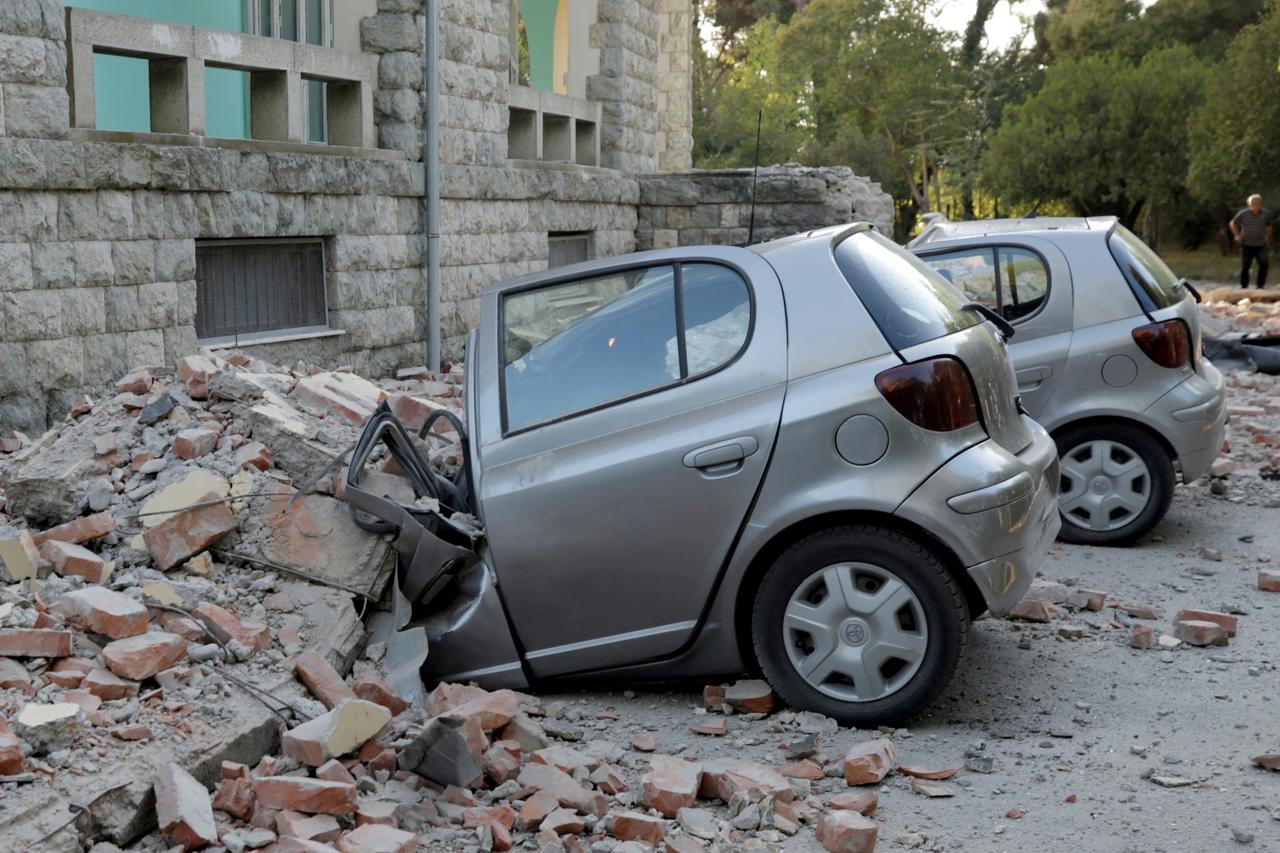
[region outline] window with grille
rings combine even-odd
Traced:
[[[577,232],[575,233],[553,233],[548,235],[548,269],[557,268],[588,260],[590,256],[591,233],[587,232]]]
[[[197,297],[196,330],[199,341],[210,342],[281,333],[297,334],[328,330],[323,241],[307,241],[214,241],[197,243]]]

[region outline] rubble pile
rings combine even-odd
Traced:
[[[0,849],[81,850],[91,842],[129,846],[158,826],[186,850],[212,843],[239,850],[261,848],[262,834],[220,838],[223,812],[205,812],[206,787],[239,761],[274,779],[297,770],[303,757],[345,754],[361,731],[360,746],[409,705],[378,677],[388,639],[368,636],[386,596],[395,557],[390,537],[370,534],[353,523],[343,498],[344,458],[371,412],[384,400],[411,428],[435,409],[461,410],[461,371],[438,378],[419,368],[375,384],[349,372],[277,367],[239,353],[208,353],[183,359],[173,375],[132,372],[99,399],[79,399],[65,422],[37,439],[14,434],[0,448]],[[423,439],[419,446],[442,471],[459,462],[457,435]],[[389,463],[377,458],[369,486],[392,495],[409,487]],[[264,782],[264,802],[292,802],[293,781]],[[308,676],[324,672],[343,690],[340,706],[315,686]],[[279,751],[282,732],[286,732],[280,773],[263,773],[261,760]]]

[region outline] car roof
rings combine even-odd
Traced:
[[[928,243],[951,240],[1009,234],[1031,235],[1059,231],[1094,231],[1109,233],[1118,221],[1114,216],[1098,217],[1046,217],[974,220],[970,221],[953,222],[941,217],[928,222],[922,232],[908,244],[908,248],[916,248]]]

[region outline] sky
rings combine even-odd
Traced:
[[[1042,0],[1023,0],[1015,4],[1004,2],[998,4],[986,27],[987,47],[1004,47],[1024,29],[1023,17],[1029,23],[1036,13],[1045,9]],[[944,28],[962,34],[973,13],[973,0],[944,0],[937,22]]]

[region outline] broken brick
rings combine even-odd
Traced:
[[[93,633],[102,635],[112,639],[121,639],[146,633],[149,626],[149,613],[146,607],[128,596],[100,586],[89,586],[64,594],[54,606],[53,610]]]
[[[414,853],[418,848],[417,838],[414,834],[391,827],[377,824],[366,824],[339,838],[336,845],[340,853]]]
[[[40,555],[52,564],[56,573],[62,576],[78,576],[93,584],[101,583],[103,579],[104,562],[98,555],[79,545],[51,539],[39,548]]]
[[[1280,753],[1275,754],[1265,754],[1256,756],[1251,759],[1254,764],[1264,769],[1271,771],[1280,771]]]
[[[216,430],[201,428],[193,428],[179,431],[173,439],[171,450],[174,457],[185,460],[193,460],[204,456],[214,451],[220,436]]]
[[[334,758],[318,766],[315,772],[316,778],[328,781],[342,782],[354,784],[356,780],[339,759]]]
[[[607,795],[613,796],[627,790],[627,785],[623,777],[621,768],[611,764],[602,764],[589,775],[589,781],[601,791]]]
[[[502,728],[515,717],[519,709],[518,697],[512,690],[498,690],[475,698],[440,713],[438,717],[459,720],[463,720],[475,716],[484,732]]]
[[[726,718],[721,718],[707,722],[691,722],[688,727],[690,731],[696,734],[711,736],[723,736],[727,734],[728,730],[728,722]]]
[[[1132,624],[1130,632],[1130,644],[1131,648],[1143,650],[1152,650],[1155,646],[1155,637],[1153,629],[1148,625]]]
[[[332,709],[342,702],[357,698],[357,694],[344,682],[341,676],[319,652],[308,650],[297,655],[294,660],[295,674],[306,685],[310,692],[328,708]]]
[[[177,378],[183,384],[187,394],[192,400],[205,400],[209,398],[210,382],[218,372],[218,368],[214,362],[205,356],[193,355],[181,359],[177,366]]]
[[[609,824],[609,830],[612,835],[622,841],[637,841],[653,847],[657,846],[665,836],[668,825],[665,820],[635,811],[622,811],[614,814]]]
[[[1257,584],[1259,591],[1274,592],[1280,592],[1280,570],[1264,570],[1258,571]]]
[[[21,742],[16,736],[3,717],[0,717],[0,775],[18,775],[24,771],[24,760]]]
[[[891,741],[883,738],[861,743],[851,748],[843,760],[842,767],[847,784],[852,785],[876,784],[883,780],[898,764],[896,749]]]
[[[148,370],[140,369],[127,374],[115,383],[116,390],[121,393],[141,395],[146,394],[151,390],[154,380]]]
[[[878,796],[873,790],[863,792],[851,792],[839,794],[831,799],[827,804],[833,809],[854,811],[868,817],[875,813],[878,805]]]
[[[1114,608],[1119,610],[1125,613],[1132,618],[1140,619],[1153,620],[1160,618],[1160,612],[1154,608],[1148,606],[1129,603],[1114,604]]]
[[[358,805],[355,785],[301,777],[283,776],[267,776],[253,779],[252,784],[259,803],[268,808],[284,809],[311,814],[353,814]]]
[[[202,784],[176,764],[171,763],[159,768],[155,777],[156,816],[159,827],[166,837],[183,846],[184,850],[193,850],[208,845],[218,843],[219,838],[208,793]]]
[[[1048,623],[1050,620],[1049,603],[1042,599],[1023,599],[1006,613],[1006,619],[1039,623]]]
[[[34,696],[36,692],[31,680],[30,674],[27,669],[15,660],[8,658],[0,658],[0,689],[12,689],[23,693],[28,696]]]
[[[332,758],[352,752],[374,737],[391,719],[390,713],[380,705],[358,699],[345,701],[327,713],[287,731],[283,740],[283,755],[317,768]]]
[[[912,791],[930,798],[944,798],[954,796],[954,790],[952,787],[938,783],[928,781],[913,777],[910,783]]]
[[[802,760],[788,763],[778,768],[779,774],[785,777],[805,779],[816,781],[825,777],[822,767],[807,759]]]
[[[878,827],[874,822],[851,810],[839,810],[820,814],[817,827],[817,840],[829,853],[873,853],[878,835]]]
[[[1099,612],[1104,608],[1107,595],[1107,592],[1085,589],[1077,589],[1068,595],[1066,603],[1074,608],[1094,612]]]
[[[308,815],[290,810],[283,810],[276,815],[275,822],[276,831],[280,836],[308,840],[327,844],[337,839],[343,830],[336,818],[327,814]],[[395,803],[388,803],[394,809]],[[361,805],[361,811],[366,806]]]
[[[49,541],[55,541],[79,544],[106,536],[116,529],[114,518],[106,512],[102,512],[77,519],[49,529],[33,537],[34,545],[40,546]]]
[[[721,685],[706,685],[703,690],[703,699],[705,710],[714,711],[719,711],[723,708],[726,692],[726,688]]]
[[[897,768],[897,772],[905,776],[932,781],[942,781],[953,778],[957,773],[957,769],[951,768],[933,770],[920,766],[906,765],[902,765]]]
[[[698,792],[699,797],[710,799],[717,798],[728,804],[735,793],[757,789],[783,802],[790,802],[794,796],[794,790],[790,782],[776,770],[753,761],[738,759],[713,759],[702,763],[702,775]]]
[[[375,824],[396,827],[397,823],[396,815],[397,803],[389,801],[367,801],[360,804],[355,820],[357,826],[369,824]],[[504,807],[509,811],[509,807]]]
[[[646,805],[657,810],[665,817],[674,818],[680,808],[693,806],[696,802],[702,776],[701,764],[667,756],[655,755],[650,758],[650,769],[642,776],[643,801]],[[521,781],[525,778],[522,772]]]
[[[585,822],[573,812],[562,808],[553,811],[542,820],[540,827],[542,832],[547,832],[558,836],[579,834],[585,830]]]
[[[225,644],[236,641],[254,651],[265,651],[270,646],[270,632],[266,625],[242,622],[235,614],[211,602],[201,602],[192,612],[192,616],[199,620],[216,639]]]
[[[244,470],[254,469],[267,472],[272,466],[272,456],[266,446],[259,442],[249,442],[237,449],[234,456],[234,462],[237,469]]]
[[[519,754],[514,755],[506,749],[498,745],[492,745],[483,755],[483,766],[485,775],[497,784],[501,784],[518,775],[520,768],[520,759]]]
[[[598,792],[585,788],[569,775],[550,765],[527,764],[516,779],[521,786],[548,791],[556,797],[560,805],[574,809],[584,814],[594,814],[598,817],[603,817],[607,809],[607,803],[604,796]]]
[[[772,713],[776,704],[776,697],[768,683],[762,680],[743,680],[730,685],[725,691],[724,702],[739,713]]]
[[[1182,620],[1175,622],[1173,634],[1177,639],[1196,647],[1219,646],[1226,646],[1228,642],[1228,633],[1219,623],[1202,620]]]
[[[379,704],[387,708],[394,717],[409,709],[410,704],[401,697],[388,685],[383,681],[367,676],[359,678],[351,684],[351,689],[357,697]]]
[[[134,682],[121,679],[108,670],[103,668],[96,667],[84,676],[81,687],[104,701],[112,701],[135,697],[138,693],[138,685]]]
[[[224,778],[220,780],[212,801],[213,808],[224,812],[242,821],[248,821],[253,815],[255,803],[251,779],[246,778]]]
[[[210,492],[200,498],[196,504],[210,504],[179,512],[141,534],[159,570],[168,571],[189,558],[206,549],[236,528],[236,521],[230,510],[217,493]]]
[[[72,635],[70,631],[43,629],[0,629],[0,656],[42,658],[70,657],[72,646]]]
[[[142,681],[175,664],[186,657],[187,650],[186,642],[176,635],[160,632],[151,632],[146,634],[113,641],[103,649],[102,655],[108,669],[119,676],[137,681]]]
[[[1232,637],[1237,634],[1238,626],[1238,619],[1234,616],[1220,612],[1188,609],[1184,609],[1179,612],[1175,618],[1175,622],[1180,621],[1193,620],[1213,622],[1219,625],[1225,630],[1228,637]]]

